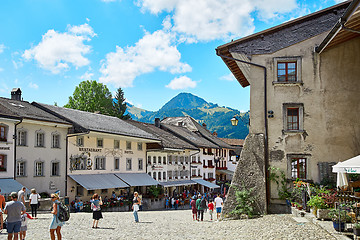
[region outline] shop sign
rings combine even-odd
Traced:
[[[100,152],[103,150],[100,148],[79,148],[79,151],[84,152]]]

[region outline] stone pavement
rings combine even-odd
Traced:
[[[336,239],[333,235],[310,221],[306,222],[296,221],[291,214],[267,215],[258,218],[243,220],[209,221],[209,214],[205,213],[203,222],[192,221],[192,217],[191,210],[169,210],[165,211],[155,211],[139,212],[140,223],[135,223],[132,212],[107,212],[103,213],[104,218],[99,221],[99,229],[92,229],[92,213],[72,213],[69,221],[62,229],[63,239],[84,239],[88,240],[95,239],[167,239],[173,240],[182,239],[281,239]],[[48,228],[52,218],[51,214],[44,213],[39,215],[37,220],[29,220],[27,235],[27,239],[34,239],[39,240],[46,239],[50,239]],[[6,235],[4,232],[0,234],[0,239],[6,239]]]

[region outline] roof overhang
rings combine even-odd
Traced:
[[[315,48],[315,52],[321,53],[326,50],[337,45],[350,40],[356,38],[360,36],[360,0],[354,0],[349,6],[344,14],[330,31],[328,34],[320,44],[319,46]]]

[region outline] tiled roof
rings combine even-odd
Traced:
[[[170,124],[161,123],[162,128],[167,130],[175,134],[185,140],[198,147],[207,148],[219,148],[218,146],[213,143],[209,141],[201,135],[199,133],[193,132],[184,127],[175,126]]]
[[[75,124],[81,127],[90,131],[93,131],[121,135],[133,137],[137,137],[155,140],[160,140],[151,134],[140,129],[120,119],[115,117],[98,114],[83,111],[67,108],[38,103],[33,103],[34,105],[38,105],[43,108],[57,115],[61,116]]]
[[[180,121],[184,127],[193,132],[197,132],[200,134],[209,141],[210,141],[215,144],[219,147],[223,148],[227,148],[231,149],[232,147],[226,143],[222,141],[217,137],[213,135],[212,134],[211,132],[199,124],[196,120],[191,117],[186,116],[184,117],[167,117],[160,122],[176,126],[177,126]]]
[[[35,120],[51,122],[66,124],[70,123],[53,115],[41,109],[34,106],[28,102],[26,101],[21,101],[5,98],[0,97],[0,114],[5,116]]]
[[[183,140],[171,133],[165,130],[155,126],[154,124],[145,123],[132,120],[127,120],[127,122],[157,137],[161,140],[161,144],[164,148],[185,149],[189,149],[198,150],[198,148]]]
[[[219,138],[223,141],[230,145],[235,146],[243,146],[245,140],[243,139],[235,139],[223,138]]]

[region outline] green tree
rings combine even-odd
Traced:
[[[75,89],[73,96],[69,96],[69,102],[63,107],[69,108],[76,109],[89,112],[95,112],[99,111],[102,114],[109,115],[113,115],[113,102],[111,93],[107,87],[107,86],[94,80],[88,80],[80,83]]]
[[[125,114],[127,108],[124,96],[124,93],[122,89],[120,88],[118,88],[116,94],[115,93],[115,98],[113,102],[113,111],[112,116],[118,117],[118,118],[126,120],[131,118],[129,114]]]

